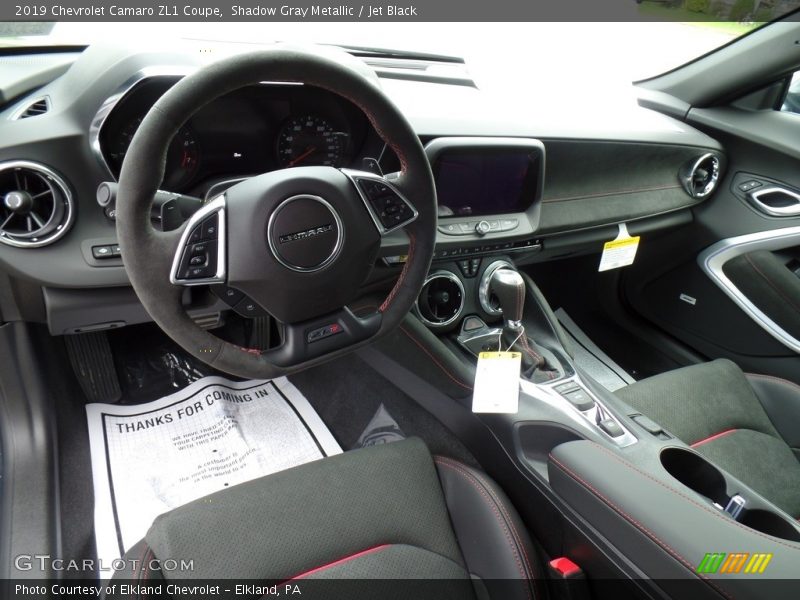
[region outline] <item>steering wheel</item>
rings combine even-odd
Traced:
[[[434,251],[436,228],[436,194],[430,166],[417,135],[402,114],[363,71],[365,67],[348,56],[339,61],[305,49],[276,48],[231,57],[212,64],[179,81],[153,105],[136,132],[124,160],[119,180],[116,227],[125,267],[136,294],[154,321],[186,351],[216,369],[245,378],[269,378],[290,373],[359,348],[394,329],[408,312],[423,285]],[[151,225],[150,207],[163,177],[169,143],[182,125],[204,105],[233,90],[266,81],[300,83],[326,89],[358,105],[400,161],[401,171],[388,179],[371,173],[326,167],[297,167],[265,173],[236,184],[208,202],[179,229],[162,233]],[[267,351],[236,346],[202,329],[187,315],[181,301],[187,285],[225,284],[239,291],[284,325],[281,346]],[[409,238],[408,257],[396,284],[377,311],[358,317],[347,308],[368,276],[378,255],[381,236],[403,227]]]

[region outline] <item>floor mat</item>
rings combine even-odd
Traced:
[[[560,308],[554,312],[559,321],[571,339],[577,365],[603,386],[610,391],[615,391],[636,381],[631,376],[598,347],[580,328],[569,316],[564,309]]]
[[[87,410],[95,499],[95,527],[98,557],[106,567],[143,537],[155,518],[160,514],[198,498],[233,485],[340,452],[341,448],[302,393],[286,379],[236,382],[215,376],[199,379],[181,391],[148,403],[131,406],[88,404]]]

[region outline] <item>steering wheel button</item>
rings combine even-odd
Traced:
[[[207,255],[195,255],[190,258],[189,265],[193,267],[196,266],[204,266],[207,260]]]
[[[202,243],[197,243],[192,245],[190,250],[191,256],[203,255],[207,255],[209,248],[209,244],[201,242]]]
[[[212,292],[230,306],[233,307],[240,301],[244,294],[236,289],[222,284],[220,285],[216,285],[211,287]]]
[[[243,316],[252,318],[254,317],[267,316],[267,312],[263,310],[261,306],[246,296],[244,296],[233,308],[235,312]]]
[[[198,224],[192,231],[188,239],[187,238],[187,243],[192,244],[201,241],[202,237],[202,226]]]
[[[209,217],[203,221],[202,226],[202,239],[206,240],[210,240],[217,239],[218,227],[218,216],[215,212],[215,214]]]

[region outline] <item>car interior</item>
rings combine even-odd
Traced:
[[[457,57],[348,47],[276,45],[236,48],[223,56],[106,43],[79,47],[0,49],[0,546],[4,580],[69,581],[87,574],[19,558],[45,556],[76,562],[97,560],[95,443],[86,416],[93,405],[124,409],[127,416],[210,375],[241,383],[288,379],[344,451],[220,489],[162,513],[130,544],[120,534],[118,558],[127,559],[110,580],[148,584],[191,581],[291,582],[346,579],[357,587],[325,588],[324,597],[437,598],[796,598],[800,592],[800,122],[797,112],[800,26],[790,14],[681,67],[635,84],[640,119],[593,119],[587,128],[490,104]],[[148,468],[163,479],[174,471],[167,460],[150,460]],[[192,597],[180,588],[165,588],[164,598]],[[391,426],[361,433],[384,414]],[[708,556],[722,553],[730,560],[710,569]],[[191,569],[158,567],[191,557]]]

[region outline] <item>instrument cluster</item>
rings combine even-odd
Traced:
[[[362,168],[364,159],[380,157],[385,147],[360,110],[342,98],[325,90],[304,85],[270,84],[265,83],[241,89],[221,97],[202,108],[183,125],[173,139],[168,151],[162,190],[201,196],[219,181],[250,176],[277,169],[304,166],[322,166]],[[114,177],[118,178],[124,158],[143,119],[156,100],[177,81],[178,77],[154,77],[141,82],[123,96],[102,124],[98,138],[101,157]]]

